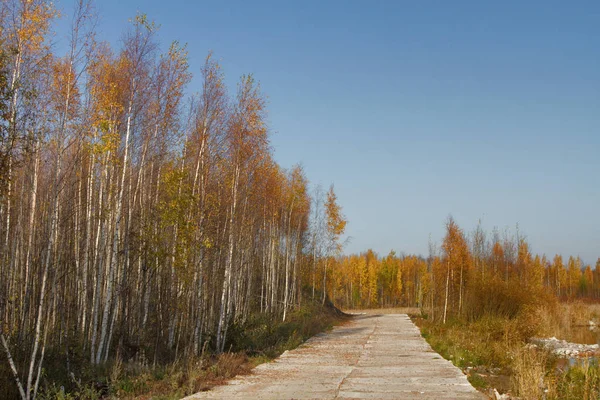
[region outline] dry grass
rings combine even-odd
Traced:
[[[140,365],[125,364],[112,368],[131,370],[137,370],[138,373],[118,378],[115,374],[111,374],[113,395],[108,398],[131,400],[154,399],[161,399],[165,400],[176,399],[198,392],[208,390],[214,386],[222,384],[236,375],[247,375],[255,365],[254,360],[248,358],[244,352],[238,353],[226,353],[202,359],[192,359],[182,362],[177,362],[165,367],[149,368],[143,369]]]
[[[226,379],[228,379],[240,374],[243,375],[247,374],[251,371],[252,367],[248,362],[248,358],[245,353],[225,353],[220,355],[216,363],[217,375]]]
[[[511,384],[514,394],[523,399],[541,399],[545,397],[545,393],[547,389],[546,376],[546,372],[547,354],[544,352],[524,347],[519,347],[513,353]]]
[[[598,322],[600,315],[600,304],[590,304],[579,301],[572,302],[541,306],[535,310],[536,320],[539,330],[539,334],[546,337],[554,336],[560,338],[569,337],[572,328],[576,327],[587,326],[591,320]]]
[[[446,324],[416,318],[412,318],[420,327],[424,336],[436,351],[466,371],[478,371],[476,378],[481,381],[478,387],[495,387],[501,392],[508,392],[522,399],[575,400],[600,398],[600,369],[597,363],[586,360],[565,370],[557,368],[555,358],[543,351],[532,349],[526,346],[528,339],[534,336],[559,336],[574,327],[587,325],[591,319],[597,321],[600,315],[600,305],[581,302],[524,305],[516,318],[510,318],[500,315],[486,315],[473,321],[455,319]],[[499,385],[496,378],[507,377],[505,383]]]

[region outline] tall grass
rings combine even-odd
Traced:
[[[600,304],[589,304],[579,301],[566,303],[546,305],[538,307],[536,311],[537,317],[537,322],[540,331],[540,335],[548,337],[554,336],[558,338],[565,338],[569,335],[572,328],[586,326],[592,321],[598,322],[598,318],[600,318]]]
[[[513,354],[511,384],[514,394],[520,398],[525,399],[540,399],[545,398],[548,385],[546,376],[548,371],[547,367],[548,357],[546,353],[532,348],[521,347],[514,350]]]

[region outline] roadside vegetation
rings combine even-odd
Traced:
[[[55,360],[50,355],[47,360],[48,369],[43,376],[43,385],[37,398],[42,400],[61,399],[178,399],[223,383],[234,376],[248,374],[255,366],[272,360],[285,351],[294,349],[312,336],[347,320],[347,316],[337,310],[328,302],[323,306],[320,301],[316,302],[309,302],[290,313],[286,322],[261,314],[255,314],[244,323],[231,325],[227,351],[219,354],[207,349],[199,356],[188,357],[164,364],[154,364],[142,356],[126,360],[118,356],[115,360],[98,367],[91,365],[84,359],[73,359],[73,363],[81,367],[76,376],[68,377],[60,374],[60,358]],[[55,361],[58,369],[51,369]]]
[[[600,316],[597,305],[591,305],[580,302],[572,303],[556,303],[523,310],[520,314],[512,318],[504,316],[486,316],[473,321],[456,318],[449,320],[445,324],[428,319],[427,315],[413,316],[413,320],[420,328],[424,337],[434,350],[463,370],[472,384],[485,393],[492,394],[493,389],[524,399],[597,399],[600,394],[600,379],[597,360],[585,358],[567,360],[558,358],[546,350],[532,347],[529,343],[530,337],[545,337],[559,335],[572,327],[581,327]]]

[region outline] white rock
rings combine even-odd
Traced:
[[[494,397],[495,400],[509,400],[510,398],[510,396],[506,394],[500,394],[494,387],[493,391]]]

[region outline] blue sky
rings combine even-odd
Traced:
[[[536,253],[578,255],[593,265],[600,252],[600,1],[506,1],[502,2],[460,1],[218,1],[102,0],[96,5],[100,14],[99,37],[116,44],[129,19],[141,10],[161,25],[160,40],[165,48],[172,39],[188,44],[191,70],[197,73],[209,49],[222,62],[231,90],[242,73],[253,73],[269,98],[269,119],[276,161],[286,168],[301,162],[311,183],[334,184],[349,223],[347,232],[352,238],[345,251],[354,252],[371,248],[383,254],[391,251],[426,254],[429,236],[439,244],[443,236],[445,218],[451,213],[465,231],[472,231],[480,218],[485,229],[520,226]],[[60,6],[69,14],[71,1],[63,0]],[[191,91],[199,89],[199,80],[193,81]]]

